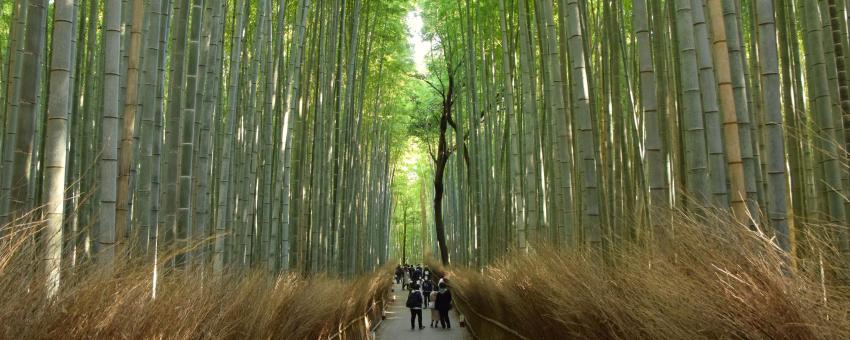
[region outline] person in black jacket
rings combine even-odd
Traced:
[[[415,320],[418,319],[419,327],[420,330],[425,328],[422,324],[422,312],[424,300],[422,291],[419,290],[419,285],[415,283],[411,284],[412,289],[409,295],[406,303],[406,307],[410,309],[411,315],[411,330],[415,329]]]
[[[433,288],[434,286],[432,281],[428,278],[424,278],[422,285],[422,290],[424,294],[425,299],[425,303],[426,307],[430,302],[430,298],[429,300],[430,293],[434,290]]]
[[[440,323],[443,329],[450,329],[451,325],[449,317],[449,312],[452,308],[452,296],[445,283],[439,283],[439,291],[436,298],[435,304],[435,308],[439,311],[440,319]]]
[[[413,281],[417,281],[421,279],[422,277],[422,272],[420,268],[415,268],[411,274],[411,277]]]
[[[395,276],[396,284],[398,284],[400,283],[402,278],[403,278],[403,274],[404,272],[401,266],[402,265],[398,265],[395,270]]]

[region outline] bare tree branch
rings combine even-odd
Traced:
[[[443,97],[445,97],[445,94],[443,90],[439,89],[432,83],[429,80],[425,79],[421,79],[439,94]],[[442,88],[442,82],[440,82],[441,86]],[[439,77],[438,78],[439,80]]]

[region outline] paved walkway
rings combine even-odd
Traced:
[[[404,306],[407,298],[407,292],[401,290],[401,285],[393,285],[393,292],[390,294],[396,296],[395,302],[390,305],[387,311],[386,318],[380,326],[377,332],[377,339],[382,340],[435,340],[439,339],[454,340],[471,340],[472,338],[465,329],[460,327],[459,318],[455,311],[451,311],[451,315],[452,329],[433,328],[429,327],[430,321],[430,310],[423,310],[423,323],[425,329],[410,330],[410,311]]]

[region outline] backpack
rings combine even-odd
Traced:
[[[420,292],[418,291],[414,291],[409,294],[409,295],[406,302],[406,307],[409,308],[421,308],[422,304],[422,296]]]
[[[423,291],[427,291],[428,292],[432,291],[432,287],[433,289],[431,282],[426,280],[424,284],[423,285]]]

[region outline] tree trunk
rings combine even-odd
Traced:
[[[19,99],[19,105],[14,145],[14,162],[11,168],[12,173],[11,186],[11,202],[10,213],[14,216],[21,216],[34,207],[30,198],[30,191],[33,184],[33,177],[32,170],[37,118],[41,110],[42,65],[45,49],[47,9],[47,0],[29,0],[27,14],[26,35],[22,57],[22,72]]]
[[[698,68],[694,40],[690,0],[676,0],[676,31],[678,40],[682,98],[682,110],[685,148],[686,180],[688,194],[694,199],[693,208],[700,209],[708,203],[708,179],[705,128],[702,115],[702,102],[698,74]]]
[[[50,85],[48,103],[45,154],[45,165],[43,196],[46,200],[45,212],[47,223],[43,233],[46,282],[48,296],[54,296],[59,288],[62,253],[64,210],[66,167],[67,161],[68,121],[71,105],[71,84],[72,57],[75,52],[71,44],[76,28],[76,19],[74,1],[70,0],[56,1],[53,20],[52,55],[50,66]]]
[[[133,29],[131,33],[127,71],[127,85],[126,98],[124,103],[120,152],[118,160],[118,170],[119,174],[116,201],[116,246],[122,251],[124,241],[130,228],[131,216],[130,217],[131,205],[130,188],[131,182],[130,173],[135,165],[134,160],[136,125],[136,117],[139,104],[139,96],[138,91],[140,68],[142,25],[144,17],[144,0],[133,0],[133,14],[132,25]]]
[[[788,212],[786,198],[787,186],[785,140],[781,107],[779,67],[779,61],[777,49],[773,2],[769,0],[760,0],[757,5],[757,14],[759,29],[759,39],[758,44],[761,70],[762,94],[763,106],[765,114],[767,140],[765,153],[768,178],[768,217],[777,236],[777,243],[781,249],[787,252],[791,252],[791,247],[787,217]]]
[[[759,213],[748,211],[743,162],[741,158],[741,142],[738,129],[736,108],[732,85],[732,79],[724,19],[722,6],[720,1],[712,1],[708,5],[711,28],[713,48],[712,50],[714,58],[719,90],[720,103],[723,114],[723,127],[726,155],[730,181],[732,210],[735,217],[741,224],[749,224],[749,215]]]

